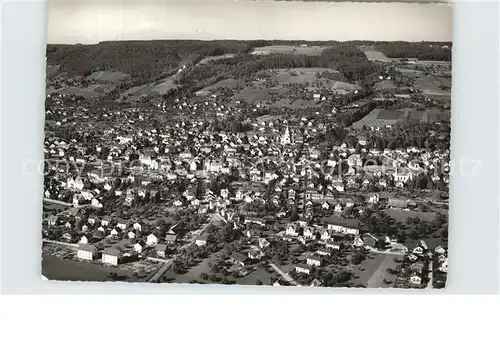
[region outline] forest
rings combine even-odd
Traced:
[[[420,60],[441,61],[452,61],[452,48],[451,43],[435,43],[423,42],[419,43],[397,42],[381,42],[376,44],[376,49],[380,51],[390,58],[416,58]]]

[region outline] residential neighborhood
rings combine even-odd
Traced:
[[[325,44],[325,52],[338,49],[339,56],[356,52],[361,59],[350,66],[339,65],[335,71],[319,67],[267,68],[267,62],[279,57],[297,60],[300,55],[237,54],[241,62],[263,66],[214,83],[201,72],[219,69],[221,73],[236,59],[224,57],[226,67],[216,61],[184,64],[171,78],[177,87],[167,92],[135,96],[128,81],[104,83],[93,75],[78,75],[49,54],[48,63],[67,70],[47,78],[43,231],[44,275],[50,279],[51,273],[64,280],[118,280],[134,282],[347,287],[443,288],[447,272],[450,112],[447,88],[424,88],[430,76],[443,82],[451,79],[451,62],[432,64],[393,59],[383,62],[369,59],[374,48],[352,45],[339,48]],[[73,92],[88,89],[90,85],[115,85],[114,92],[90,98]]]

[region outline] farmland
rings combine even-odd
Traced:
[[[374,50],[374,48],[372,47],[360,47],[360,49],[366,56],[370,61],[378,61],[386,63],[388,62],[392,62],[393,60],[382,53],[382,52]]]
[[[401,109],[393,110],[375,109],[360,120],[351,125],[356,129],[361,129],[363,126],[377,128],[383,128],[388,125],[392,125],[398,123],[406,121],[425,122],[429,122],[448,121],[450,118],[450,111],[445,111],[433,110],[419,111],[415,109]]]
[[[254,48],[252,54],[257,55],[280,54],[293,54],[302,55],[319,56],[328,46],[306,46],[304,47],[300,46],[278,45],[273,45],[271,46],[267,46]]]
[[[85,78],[85,80],[92,81],[94,81],[102,83],[116,83],[124,81],[130,79],[130,75],[117,71],[96,71],[98,72],[94,72]]]
[[[235,89],[239,87],[242,84],[240,80],[229,78],[230,79],[225,79],[218,82],[214,84],[204,88],[203,90],[207,90],[211,91],[215,90],[219,88],[224,88]]]
[[[247,87],[241,91],[237,94],[233,96],[233,100],[243,100],[256,102],[260,102],[270,100],[273,96],[273,95],[277,96],[285,94],[286,89],[278,88],[252,87]]]

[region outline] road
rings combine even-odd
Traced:
[[[42,240],[42,241],[47,243],[51,243],[54,244],[68,247],[73,249],[78,248],[79,245],[77,244],[68,243],[57,241],[45,239]]]
[[[432,256],[429,262],[428,271],[428,283],[426,288],[428,289],[432,289],[433,287],[433,261]]]
[[[194,243],[195,239],[198,235],[201,235],[210,224],[219,221],[227,222],[217,213],[211,214],[211,219],[206,223],[199,229],[191,233],[187,243],[178,249],[178,252],[170,257],[164,264],[146,281],[151,282],[157,282],[171,267],[175,259],[179,257],[186,248]]]
[[[296,281],[287,274],[285,273],[274,264],[270,262],[270,266],[279,274],[288,282],[292,285],[297,286],[299,285]]]

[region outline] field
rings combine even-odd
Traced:
[[[54,87],[50,87],[46,89],[47,94],[56,93],[71,95],[81,96],[87,99],[91,99],[99,97],[101,94],[87,88],[83,88],[77,87],[71,86],[73,87],[64,87],[57,89],[52,88]]]
[[[116,267],[110,267],[83,262],[64,259],[50,255],[43,255],[42,260],[42,274],[50,280],[75,281],[107,281],[108,273],[114,273],[123,274],[126,272],[123,272]]]
[[[210,86],[204,88],[203,90],[207,90],[211,91],[215,90],[219,88],[226,88],[233,89],[238,88],[241,84],[241,82],[242,81],[230,78],[228,79],[224,79]]]
[[[300,84],[307,83],[318,83],[324,87],[331,87],[334,80],[340,80],[344,78],[341,73],[335,70],[324,68],[296,68],[294,69],[289,69],[267,70],[273,77],[277,82],[282,83],[296,83]],[[326,77],[317,78],[316,74],[324,74],[328,76],[328,78]]]
[[[426,93],[435,94],[440,94],[451,95],[451,81],[448,79],[443,77],[429,76],[424,76],[419,78],[415,81],[414,88],[421,90]]]
[[[49,79],[53,77],[58,74],[60,70],[60,66],[58,65],[50,66],[52,65],[47,65],[46,70],[46,77]]]
[[[267,272],[264,268],[260,267],[247,275],[244,277],[240,278],[236,278],[237,284],[246,285],[257,285],[257,280],[260,280],[263,284],[264,285],[271,285],[271,274]]]
[[[224,54],[226,55],[213,56],[209,56],[202,59],[197,65],[201,65],[206,64],[210,62],[219,60],[227,58],[231,58],[235,56],[237,54]]]
[[[389,80],[383,80],[381,81],[380,81],[375,84],[375,88],[378,90],[392,90],[397,88],[393,81]]]
[[[391,62],[394,60],[390,58],[389,58],[382,53],[382,52],[374,50],[373,47],[360,47],[359,49],[364,53],[368,60],[373,61],[387,62]]]
[[[383,128],[387,126],[406,121],[434,122],[441,121],[448,121],[451,116],[450,111],[441,111],[434,109],[424,111],[420,111],[413,109],[386,110],[380,109],[374,109],[374,110],[357,122],[353,123],[353,128],[360,129],[364,126],[377,128],[378,127]]]
[[[198,265],[191,267],[189,271],[183,274],[177,274],[170,270],[168,271],[167,276],[169,278],[174,278],[176,283],[188,283],[194,280],[200,280],[200,274],[204,273],[210,273],[210,269],[208,265],[210,258],[205,258],[207,259],[202,260]]]
[[[131,75],[116,71],[96,71],[98,72],[94,72],[85,78],[87,80],[93,80],[97,82],[104,83],[115,83],[125,81],[129,79]]]
[[[363,261],[360,265],[353,267],[354,278],[351,281],[352,284],[361,284],[369,288],[372,287],[390,287],[394,284],[384,284],[382,280],[386,279],[393,282],[397,276],[389,274],[386,270],[390,268],[396,269],[397,264],[394,259],[403,256],[388,254],[370,253],[367,259]]]
[[[154,92],[161,94],[165,94],[169,91],[178,87],[178,85],[174,84],[174,82],[172,78],[167,78],[166,80],[161,83],[160,83],[152,88],[151,91]]]
[[[242,100],[258,102],[266,101],[272,98],[273,95],[278,95],[276,96],[283,95],[286,91],[286,89],[275,88],[253,87],[247,87],[241,91],[237,94],[233,96],[233,100]]]
[[[287,99],[281,99],[271,104],[269,104],[269,106],[278,107],[287,107],[292,109],[296,109],[311,108],[319,107],[323,104],[322,103],[321,101],[309,100],[297,99],[293,100]]]
[[[280,54],[292,54],[305,55],[316,56],[320,55],[327,47],[323,46],[311,46],[303,47],[299,46],[277,45],[272,46],[268,46],[255,48],[252,54],[257,55]]]

